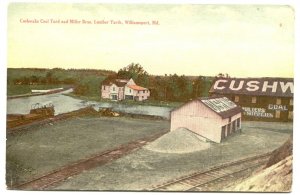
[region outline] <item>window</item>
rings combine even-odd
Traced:
[[[279,105],[281,104],[281,98],[277,98],[276,100],[276,104]]]
[[[131,93],[131,89],[129,89],[130,94]]]
[[[275,112],[275,118],[280,118],[280,112],[281,111],[277,110]]]
[[[145,93],[145,90],[143,90],[143,93]]]
[[[103,90],[105,90],[105,86],[103,86]]]
[[[293,111],[289,111],[288,114],[288,119],[293,119]]]
[[[144,99],[144,96],[142,96],[142,99]]]
[[[234,96],[234,102],[239,102],[239,96]]]
[[[113,91],[115,91],[115,87],[113,87]]]
[[[290,99],[290,100],[289,104],[292,105],[293,105],[293,99]]]
[[[258,102],[257,101],[257,97],[252,97],[252,98],[251,102],[254,103]]]

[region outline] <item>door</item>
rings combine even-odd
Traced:
[[[222,141],[225,137],[226,126],[222,126],[221,133],[221,139]]]
[[[128,100],[133,100],[135,98],[131,95],[125,95],[125,99]]]
[[[237,121],[237,128],[240,129],[240,118],[238,118]]]
[[[236,120],[232,122],[232,132],[233,134],[236,130]]]
[[[227,136],[231,134],[231,124],[228,124],[227,127]]]
[[[117,95],[111,95],[111,99],[113,100],[117,100]]]

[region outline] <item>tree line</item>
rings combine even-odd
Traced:
[[[74,94],[82,96],[101,96],[101,81],[106,78],[119,78],[128,79],[132,78],[138,85],[148,88],[151,94],[149,99],[161,101],[187,101],[199,97],[207,96],[214,77],[200,76],[189,76],[173,74],[157,75],[150,75],[139,63],[132,63],[116,72],[108,70],[79,69],[69,69],[67,70],[59,68],[51,69],[38,69],[25,76],[18,76],[12,80],[14,85],[33,85],[37,84],[52,85],[60,84],[67,85],[72,85],[74,88]],[[229,75],[220,73],[215,77],[226,77]],[[37,74],[34,73],[38,70]]]
[[[76,83],[76,79],[68,77],[69,78],[59,79],[58,77],[52,76],[54,75],[50,72],[49,72],[44,76],[38,76],[34,75],[28,76],[22,76],[24,77],[14,79],[13,82],[16,85],[40,85],[38,84],[47,85],[66,84],[74,84]]]
[[[161,76],[149,75],[140,64],[131,63],[127,66],[119,70],[115,76],[118,78],[130,79],[131,77],[137,84],[149,89],[151,94],[150,99],[158,100],[163,101],[185,101],[199,97],[208,95],[208,91],[211,85],[213,78],[210,77],[200,76],[193,77],[189,76],[173,74],[165,75]]]
[[[8,76],[8,84],[11,84],[11,82],[16,85],[36,85],[40,84],[47,85],[63,84],[70,85],[74,85],[78,84],[78,83],[82,77],[87,76],[102,76],[106,77],[107,76],[116,73],[113,71],[100,69],[102,70],[88,69],[71,69],[55,68],[51,69],[35,68],[22,68],[18,70],[20,70],[23,72],[31,72],[31,74],[27,73],[23,74],[25,75],[17,76],[16,78],[10,79]],[[14,70],[14,68],[10,68],[9,71]],[[64,76],[57,76],[58,74]]]

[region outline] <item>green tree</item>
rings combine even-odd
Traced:
[[[200,76],[196,78],[197,79],[193,81],[193,84],[192,89],[193,87],[192,93],[192,97],[195,98],[203,96],[203,92],[204,93],[206,89],[205,85],[206,87],[206,82],[205,77],[201,76]]]
[[[132,63],[127,66],[123,68],[118,71],[117,76],[119,78],[128,79],[132,78],[138,84],[147,87],[149,86],[149,76],[148,74],[140,64],[139,64]]]
[[[39,82],[39,80],[40,78],[34,75],[33,74],[30,78],[30,83],[34,84],[38,84]]]
[[[46,73],[46,83],[51,84],[53,81],[53,73],[50,71]]]

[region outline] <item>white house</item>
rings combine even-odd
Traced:
[[[147,100],[150,96],[150,91],[146,88],[136,85],[136,84],[133,79],[125,80],[127,79],[107,79],[102,82],[101,89],[101,98],[106,99],[117,100],[121,100],[125,99],[132,100],[140,101]]]

